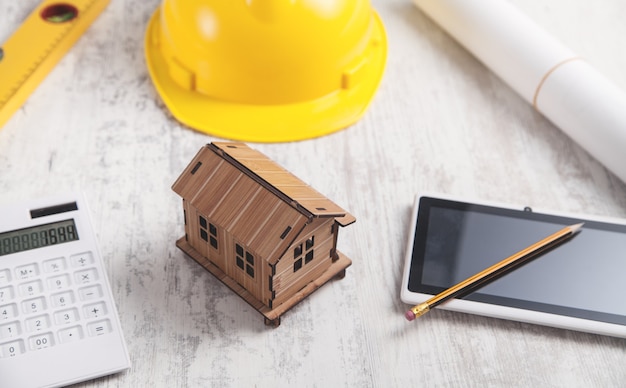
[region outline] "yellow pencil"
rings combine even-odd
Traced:
[[[504,275],[525,262],[535,257],[541,253],[563,242],[571,237],[581,229],[583,223],[568,226],[497,263],[470,277],[449,288],[426,301],[415,306],[406,312],[405,316],[407,320],[411,321],[420,316],[426,313],[431,309],[452,298],[465,296],[470,293],[492,281]]]

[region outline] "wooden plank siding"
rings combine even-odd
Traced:
[[[193,246],[199,253],[209,258],[212,262],[223,270],[225,269],[224,259],[226,253],[224,249],[227,243],[227,240],[222,228],[221,228],[211,219],[201,212],[187,201],[184,201],[184,204],[186,216],[186,234],[189,244]],[[199,218],[202,215],[206,220],[217,228],[217,249],[211,246],[209,242],[202,239],[200,233],[201,228]]]
[[[261,255],[254,251],[246,244],[232,235],[228,230],[215,223],[213,219],[202,213],[185,201],[184,206],[187,214],[186,233],[188,243],[199,253],[245,289],[269,306],[272,295],[269,285],[269,277],[272,270]],[[217,233],[218,249],[214,248],[210,243],[202,239],[199,232],[201,228],[199,222],[199,216],[204,217],[208,222],[216,227]],[[238,267],[236,263],[236,243],[240,245],[245,251],[253,255],[254,259],[252,266],[254,276],[249,275],[246,271],[246,267],[251,263],[245,262],[243,268]]]
[[[212,174],[219,170],[219,165],[226,162],[220,158],[211,158],[210,152],[206,147],[202,147],[172,186],[172,189],[183,198],[192,203],[196,200],[195,196],[203,192],[203,187],[210,182]],[[212,163],[213,165],[207,168],[206,163]],[[204,164],[205,168],[202,167]]]
[[[217,267],[226,276],[265,306],[272,309],[289,300],[308,284],[323,276],[333,263],[332,253],[336,249],[337,228],[332,228],[339,219],[348,223],[354,221],[354,217],[262,154],[241,143],[212,143],[202,148],[196,155],[171,188],[183,198],[183,205],[186,215],[185,229],[187,246],[192,247],[194,257],[200,255]],[[200,215],[212,227],[218,245],[217,249],[205,240],[208,228],[200,224]],[[294,248],[303,246],[301,255],[294,257]],[[244,253],[237,262],[237,243],[241,247],[238,253]],[[314,242],[310,250],[306,248],[307,240]],[[341,265],[349,265],[349,259]]]
[[[323,219],[319,218],[306,226],[298,239],[293,243],[276,264],[275,273],[273,280],[273,289],[275,293],[274,305],[279,305],[311,281],[318,277],[332,265],[332,259],[330,256],[330,251],[335,248],[335,238],[331,231],[334,223],[334,219]],[[309,263],[305,263],[304,258],[308,250],[306,248],[306,241],[312,237],[314,238],[314,243],[312,247],[313,254],[313,258]],[[300,269],[295,272],[294,265],[297,259],[302,260],[302,265]],[[300,246],[302,244],[302,252],[298,257],[294,257],[294,250]]]
[[[266,183],[266,187],[278,190],[293,202],[298,204],[316,217],[341,217],[347,214],[345,210],[292,174],[260,152],[250,148],[246,145],[242,143],[215,142],[211,144],[229,156],[251,173],[254,174]],[[301,189],[297,192],[293,190],[294,186]]]
[[[210,218],[218,225],[248,244],[249,248],[267,259],[274,253],[284,251],[307,221],[308,217],[283,200],[261,186],[230,163],[225,163],[221,157],[205,147],[192,162],[190,166],[202,162],[201,166],[193,175],[188,167],[173,186],[174,191],[190,202],[201,213]],[[199,179],[210,179],[202,185],[193,182]],[[281,238],[287,227],[291,227],[291,232]]]

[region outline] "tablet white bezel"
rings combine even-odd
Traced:
[[[621,325],[541,312],[506,306],[496,305],[482,302],[454,299],[436,307],[447,310],[535,324],[617,337],[626,338],[626,325]],[[419,203],[420,197],[430,197],[459,202],[517,210],[522,210],[527,206],[511,206],[513,205],[457,197],[441,194],[421,193],[416,196],[412,210],[409,234],[405,251],[405,256],[400,299],[407,304],[417,304],[425,301],[434,295],[409,291],[408,286],[418,214]],[[534,212],[564,217],[576,218],[613,224],[626,225],[626,221],[607,217],[595,217],[586,215],[562,213],[532,208]]]

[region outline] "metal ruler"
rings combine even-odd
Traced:
[[[37,7],[26,19],[15,32],[0,48],[0,129],[13,113],[25,102],[28,97],[62,57],[74,44],[108,4],[110,0],[44,0]]]

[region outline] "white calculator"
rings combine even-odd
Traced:
[[[74,193],[61,196],[0,207],[0,387],[50,387],[67,385],[122,371],[131,366],[110,287],[92,226],[86,201],[82,194]]]

